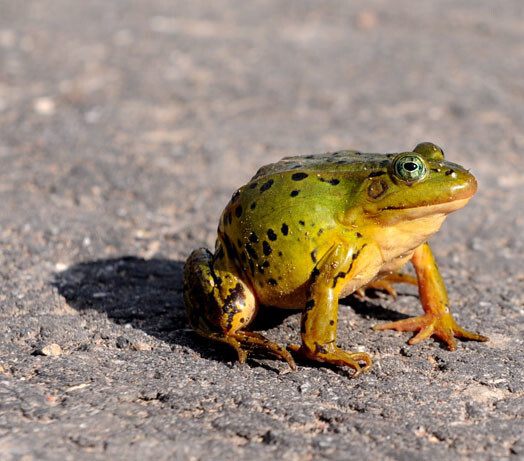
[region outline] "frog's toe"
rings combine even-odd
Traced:
[[[264,352],[286,361],[292,370],[296,370],[296,364],[290,352],[281,346],[269,340],[263,336],[257,333],[249,331],[244,331],[240,330],[240,331],[235,332],[235,338],[245,347],[250,350],[256,350]],[[239,355],[239,360],[242,361]]]
[[[352,377],[355,378],[361,374],[368,371],[372,365],[372,361],[370,357],[367,353],[351,353],[343,350],[331,343],[323,346],[317,345],[313,351],[303,346],[293,345],[287,347],[300,357],[321,362],[329,363],[333,365],[342,366],[348,366],[354,370]]]
[[[407,342],[412,345],[417,344],[433,335],[437,336],[447,343],[450,350],[455,350],[456,346],[456,341],[450,328],[443,325],[437,325],[435,320],[432,316],[424,315],[423,316],[396,321],[374,326],[373,330],[383,330],[390,329],[402,332],[419,332]]]
[[[246,361],[248,356],[247,350],[246,352],[239,344],[237,345],[233,345],[232,343],[228,343],[236,350],[238,357],[238,359],[239,363],[244,364],[245,364]]]
[[[489,338],[485,336],[470,332],[462,328],[458,325],[456,323],[456,327],[454,331],[454,336],[461,339],[473,340],[476,341],[485,342],[489,341]]]
[[[383,324],[373,327],[374,330],[382,330],[391,329],[402,332],[418,332],[414,337],[409,340],[409,344],[417,344],[426,339],[432,336],[436,336],[446,343],[451,351],[455,350],[457,342],[455,338],[459,338],[480,341],[486,341],[489,339],[484,336],[469,332],[460,327],[449,313],[440,315],[426,314],[422,316]]]
[[[363,297],[366,295],[366,291],[371,289],[384,291],[390,295],[395,299],[397,298],[397,294],[393,284],[385,280],[380,280],[369,284],[357,290],[356,292],[358,296]]]
[[[356,291],[357,295],[362,297],[365,296],[366,290],[371,289],[381,290],[386,292],[394,298],[397,299],[397,294],[395,289],[393,285],[395,283],[403,283],[417,285],[418,283],[417,278],[411,275],[400,272],[395,272],[390,274],[389,274],[380,279],[370,283],[360,288]]]
[[[385,330],[390,329],[402,332],[411,332],[416,331],[426,326],[425,322],[422,322],[422,317],[415,318],[411,318],[387,323],[373,326],[373,330]]]

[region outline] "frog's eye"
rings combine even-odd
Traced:
[[[404,181],[411,183],[421,180],[426,176],[427,170],[426,164],[420,156],[411,154],[405,154],[396,158],[394,165],[394,171],[397,176]]]

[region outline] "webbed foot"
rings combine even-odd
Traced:
[[[355,370],[351,378],[356,378],[362,373],[366,372],[371,368],[372,362],[370,356],[366,353],[350,353],[341,349],[331,342],[330,344],[321,345],[317,344],[314,352],[303,346],[293,345],[287,347],[300,357],[320,362],[331,363],[329,364],[340,366],[347,366]],[[363,367],[359,364],[363,362]]]
[[[445,342],[451,351],[456,349],[456,338],[459,338],[484,342],[489,340],[487,337],[477,334],[469,332],[458,325],[452,316],[450,312],[439,314],[427,313],[419,317],[411,318],[379,325],[372,328],[375,330],[382,330],[391,329],[403,332],[418,332],[414,337],[409,340],[409,344],[416,344],[432,336],[436,336]]]
[[[239,345],[236,349],[241,363],[245,363],[248,355],[246,349],[253,351],[261,351],[286,361],[292,370],[296,370],[296,365],[292,356],[288,350],[269,340],[260,334],[254,332],[241,330],[234,333],[235,340],[238,341]]]

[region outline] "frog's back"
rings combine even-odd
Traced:
[[[290,172],[304,171],[312,173],[317,173],[326,172],[334,174],[359,177],[365,174],[363,172],[381,168],[390,163],[389,159],[396,154],[383,154],[363,153],[353,150],[342,150],[334,153],[329,153],[314,155],[285,157],[277,162],[266,165],[260,168],[250,182],[251,183],[263,177]]]
[[[316,155],[287,157],[277,162],[263,166],[247,184],[236,191],[224,212],[224,218],[229,223],[242,216],[239,225],[251,227],[256,223],[279,219],[292,211],[294,215],[302,209],[309,215],[328,224],[333,219],[339,209],[347,210],[354,205],[360,189],[366,178],[379,174],[384,174],[391,162],[391,157],[395,154],[363,154],[356,151],[346,151]]]

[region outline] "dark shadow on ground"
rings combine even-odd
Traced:
[[[367,298],[363,298],[353,295],[339,300],[340,304],[347,306],[354,310],[359,315],[365,318],[371,319],[375,319],[379,321],[395,321],[409,318],[409,316],[384,307],[379,304],[370,302],[370,300],[385,296],[384,293],[374,290],[367,290],[366,293]]]
[[[185,312],[182,296],[183,280],[182,282],[183,262],[164,259],[153,259],[147,260],[131,256],[112,259],[105,259],[77,264],[62,272],[55,274],[54,284],[60,293],[72,307],[80,311],[93,310],[104,313],[117,324],[130,324],[165,341],[170,341],[170,334],[173,330],[187,328]]]
[[[129,324],[169,344],[177,344],[189,347],[203,356],[215,360],[235,360],[236,355],[231,348],[201,338],[188,329],[183,298],[183,270],[184,262],[157,258],[147,260],[131,256],[111,259],[105,259],[77,264],[66,270],[56,274],[53,283],[71,306],[79,311],[93,310],[106,314],[108,318],[118,324]],[[407,317],[360,298],[352,297],[341,301],[364,317],[380,320],[397,320]],[[286,310],[263,306],[251,326],[253,330],[265,330],[277,327],[289,316],[297,314],[297,310]]]
[[[137,328],[171,346],[176,344],[188,347],[204,357],[219,361],[234,361],[237,355],[230,347],[216,343],[211,343],[189,330],[183,298],[183,272],[184,262],[158,258],[148,260],[131,256],[111,259],[103,259],[76,264],[68,269],[56,274],[53,283],[69,305],[80,312],[91,310],[103,313],[116,324],[131,324],[133,328]]]

